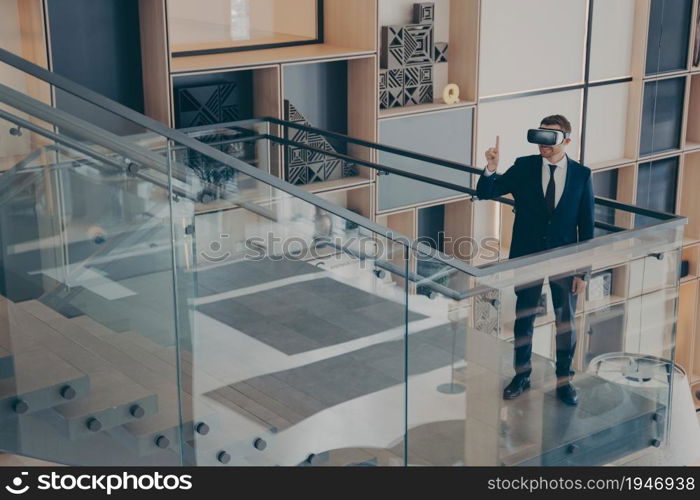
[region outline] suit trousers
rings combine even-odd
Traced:
[[[570,379],[574,374],[572,366],[576,343],[575,314],[577,298],[571,291],[573,282],[573,276],[550,278],[549,282],[556,323],[556,374],[558,378]],[[543,284],[543,279],[525,285],[517,286],[515,292],[517,297],[516,306],[516,319],[514,327],[515,342],[514,347],[514,367],[517,376],[529,376],[532,370],[531,360],[534,325]]]

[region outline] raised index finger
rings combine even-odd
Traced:
[[[496,143],[495,147],[498,151],[499,147],[500,137],[498,134],[496,137]]]

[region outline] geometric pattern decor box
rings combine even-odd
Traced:
[[[212,185],[205,186],[198,196],[198,201],[204,203],[218,199],[223,192],[216,190],[231,190],[236,191],[254,187],[254,182],[247,176],[239,175],[238,170],[219,162],[190,148],[184,148],[175,152],[176,160],[193,170],[199,179]],[[213,131],[204,135],[196,135],[194,138],[232,157],[247,163],[254,164],[256,157],[255,142],[233,142],[240,135],[236,132],[230,133],[223,131]]]
[[[381,40],[379,86],[379,100],[381,109],[400,107],[433,102],[433,67],[435,63],[447,62],[448,52],[448,43],[434,42],[435,3],[414,3],[413,24],[397,26],[383,26],[381,32]]]
[[[304,147],[285,146],[285,177],[290,184],[301,185],[357,176],[357,170],[354,164],[345,161],[323,153],[323,152],[338,153],[324,136],[315,133],[286,126],[285,131],[286,139],[319,150],[315,151]],[[304,115],[288,100],[284,100],[284,120],[307,127],[313,127],[306,119]]]
[[[497,289],[479,294],[475,297],[474,310],[474,326],[476,330],[496,336],[498,335],[499,329],[499,319],[498,302],[494,302],[500,300],[500,293]]]
[[[613,276],[612,271],[604,271],[602,272],[593,274],[589,280],[589,285],[586,290],[586,296],[587,300],[592,301],[601,300],[605,299],[611,295],[612,287],[612,278]]]
[[[235,73],[226,77],[226,81],[200,85],[176,87],[175,112],[176,128],[186,128],[212,124],[217,124],[252,118],[253,114],[252,105],[252,72],[245,71]]]

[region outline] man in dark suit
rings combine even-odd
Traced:
[[[571,124],[563,115],[552,115],[543,119],[539,128],[562,131],[563,141],[553,146],[539,145],[539,155],[519,157],[503,175],[495,173],[499,160],[499,137],[495,146],[486,152],[487,165],[478,182],[476,195],[481,199],[490,199],[511,193],[515,203],[515,217],[510,254],[510,259],[594,238],[594,199],[590,169],[571,159],[564,152],[570,142]],[[586,284],[585,274],[573,273],[565,276],[550,277],[549,282],[556,323],[556,354],[557,396],[566,404],[575,406],[578,401],[576,390],[571,383],[574,374],[572,364],[576,342],[575,315],[577,296],[585,290]],[[504,399],[514,399],[530,387],[532,340],[535,319],[543,281],[516,286],[516,309],[514,357],[515,376],[503,393]]]

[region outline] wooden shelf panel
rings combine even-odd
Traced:
[[[700,245],[696,244],[694,245],[684,246],[682,253],[682,261],[688,261],[689,267],[688,271],[688,275],[683,278],[684,281],[691,280],[697,278],[700,274]]]
[[[436,112],[458,108],[468,107],[477,105],[475,102],[463,100],[455,104],[447,104],[441,99],[432,103],[414,105],[380,110],[379,113],[379,119],[389,118],[432,112]]]
[[[289,34],[265,32],[251,32],[251,37],[247,40],[243,42],[238,42],[231,40],[226,40],[207,42],[197,42],[189,43],[171,44],[171,52],[174,54],[183,52],[202,51],[209,51],[223,49],[238,49],[253,45],[261,45],[284,44],[306,42],[314,39],[309,37],[297,36]],[[205,31],[209,28],[219,29],[224,26],[211,23],[201,23],[201,26],[197,26],[200,31]],[[193,24],[188,22],[188,27],[192,28]],[[171,26],[173,24],[171,19]]]
[[[387,215],[379,215],[376,219],[379,224],[390,229],[396,233],[407,237],[413,239],[417,238],[417,214],[415,208]],[[405,264],[402,252],[394,252],[391,261],[401,269],[405,269]],[[416,267],[415,256],[414,252],[410,252],[409,270],[415,272]],[[394,279],[399,286],[405,286],[405,280],[395,275]],[[415,293],[415,285],[411,283],[409,289],[411,293]]]
[[[688,370],[689,378],[700,381],[700,341],[698,338],[700,334],[700,282],[696,281],[681,285],[688,288],[695,287],[695,302],[691,303],[692,297],[686,297],[687,304],[684,310],[688,311],[694,308],[694,311],[687,314],[695,314],[693,318],[684,318],[680,321],[688,321],[692,319],[694,325],[692,325],[693,331],[692,337],[693,343],[689,348],[689,362],[693,366]],[[682,306],[683,297],[681,296],[680,306]],[[695,397],[700,399],[700,393]],[[700,390],[700,385],[696,388]]]
[[[596,171],[603,170],[611,168],[618,167],[628,166],[635,163],[635,159],[624,157],[626,158],[621,158],[599,162],[594,163],[586,164],[592,171]]]
[[[695,74],[690,76],[689,93],[687,104],[686,143],[686,149],[692,149],[696,147],[700,147],[700,74]]]
[[[180,74],[191,72],[204,72],[231,69],[246,66],[256,66],[269,64],[346,58],[373,55],[372,51],[326,44],[307,45],[250,51],[171,58],[171,73]]]
[[[694,347],[696,334],[698,294],[698,281],[691,281],[680,285],[678,309],[678,319],[676,339],[675,361],[682,366],[687,373],[692,373],[693,369]]]
[[[356,213],[371,220],[372,216],[372,207],[371,184],[367,183],[343,189],[340,189],[318,193],[318,196],[336,205],[350,210]]]
[[[306,191],[313,193],[323,193],[323,192],[339,190],[356,188],[365,186],[369,186],[371,182],[369,178],[360,176],[354,176],[328,181],[297,186]]]
[[[681,215],[688,217],[688,223],[685,228],[684,237],[690,240],[696,240],[700,239],[700,196],[698,196],[698,190],[700,187],[700,151],[686,154],[683,159],[682,175],[682,179],[679,185],[679,193],[680,197],[679,204]]]

